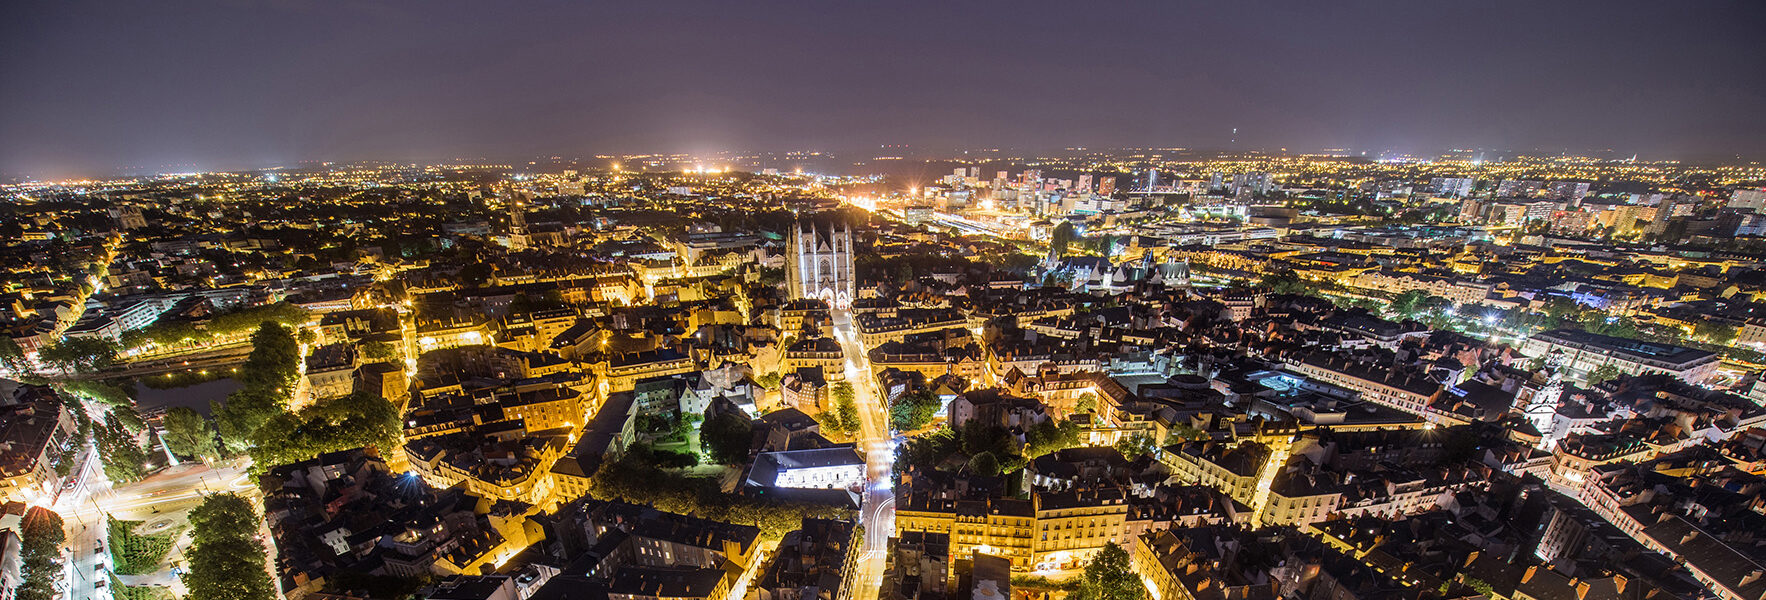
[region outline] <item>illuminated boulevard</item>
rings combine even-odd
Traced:
[[[846,584],[852,586],[854,600],[872,600],[878,597],[887,563],[888,543],[894,528],[895,503],[891,476],[894,457],[885,402],[878,392],[868,361],[868,353],[859,339],[849,311],[836,309],[832,315],[835,327],[835,339],[841,344],[845,362],[846,380],[853,384],[861,425],[858,442],[866,457],[867,471],[866,491],[862,502],[860,523],[864,528],[864,538],[857,563]]]

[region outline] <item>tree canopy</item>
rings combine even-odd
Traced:
[[[1586,382],[1589,386],[1593,386],[1603,382],[1615,379],[1621,374],[1618,368],[1611,364],[1606,364],[1598,367],[1591,371],[1586,378]]]
[[[162,423],[165,433],[162,438],[168,449],[175,455],[209,461],[220,457],[214,427],[200,414],[188,407],[173,407],[168,410],[162,419]]]
[[[32,368],[21,347],[8,335],[0,335],[0,366],[15,375],[23,375],[31,372]]]
[[[1108,542],[1087,564],[1080,576],[1077,588],[1072,596],[1077,600],[1143,600],[1146,596],[1145,588],[1132,569],[1128,553],[1114,542]]]
[[[65,541],[64,524],[62,518],[56,513],[46,508],[33,506],[26,509],[22,523],[21,542],[21,583],[15,591],[17,600],[51,600],[59,594],[56,585],[60,581],[63,570],[60,548]]]
[[[216,402],[212,409],[218,430],[226,449],[233,453],[244,452],[252,446],[254,436],[265,423],[286,412],[298,373],[299,348],[292,331],[274,322],[263,322],[252,337],[253,349],[236,378],[242,384],[240,389],[228,395],[224,402]]]
[[[319,402],[296,413],[283,412],[268,419],[252,437],[253,444],[249,451],[256,468],[263,469],[310,459],[320,454],[369,446],[387,450],[396,445],[401,433],[400,418],[396,408],[383,398],[366,392],[358,392],[351,395]]]
[[[850,434],[858,431],[861,425],[859,414],[856,404],[856,392],[850,383],[842,381],[834,384],[830,388],[831,395],[833,402],[833,409],[823,416],[827,421],[828,426]]]
[[[1046,420],[1031,427],[1026,433],[1026,443],[1023,449],[1023,455],[1027,458],[1034,458],[1060,450],[1075,447],[1081,445],[1079,424],[1069,420],[1060,421]]]
[[[941,406],[939,398],[928,390],[918,389],[902,395],[890,404],[890,420],[891,428],[897,431],[910,431],[922,428],[930,423]]]
[[[724,413],[704,422],[702,426],[700,443],[703,450],[714,461],[720,464],[735,465],[744,463],[748,457],[748,452],[753,440],[753,431],[751,422],[740,414]]]
[[[39,352],[39,358],[45,363],[67,372],[89,373],[104,369],[114,364],[119,356],[120,348],[117,344],[107,339],[92,337],[68,337],[45,346]]]
[[[1152,452],[1157,449],[1157,442],[1149,435],[1142,433],[1137,433],[1121,437],[1114,447],[1126,457],[1132,459]]]
[[[1071,243],[1077,239],[1075,229],[1071,222],[1063,220],[1051,231],[1051,251],[1054,256],[1064,256]]]
[[[1728,346],[1740,335],[1737,326],[1716,321],[1705,320],[1694,325],[1693,336],[1701,338],[1714,344]]]
[[[1282,270],[1264,274],[1259,280],[1258,286],[1267,289],[1276,294],[1304,295],[1318,295],[1319,285],[1300,278],[1293,270]]]
[[[184,579],[192,597],[210,600],[271,600],[276,598],[276,589],[266,569],[266,551],[257,538],[260,525],[259,515],[247,500],[234,493],[211,495],[190,513],[189,519],[194,527],[193,543],[186,553],[190,568]]]
[[[131,408],[120,407],[107,414],[103,422],[94,424],[94,436],[106,476],[114,483],[121,484],[137,481],[144,476],[147,466],[147,454],[118,415],[124,411],[139,420]]]

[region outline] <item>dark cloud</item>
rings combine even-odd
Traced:
[[[1676,2],[983,3],[815,2],[364,2],[190,0],[169,2],[15,2],[0,17],[0,171],[56,175],[175,164],[224,169],[314,159],[496,157],[674,150],[844,148],[903,142],[925,147],[1224,146],[1233,126],[1246,147],[1344,147],[1420,151],[1451,147],[1601,149],[1656,156],[1758,156],[1766,151],[1766,51],[1758,36],[1766,5],[1752,0]]]

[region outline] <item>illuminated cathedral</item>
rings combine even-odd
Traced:
[[[788,291],[792,299],[821,299],[837,309],[849,308],[856,294],[856,276],[853,265],[853,245],[851,227],[835,223],[825,230],[814,224],[799,223],[793,228],[785,249]]]

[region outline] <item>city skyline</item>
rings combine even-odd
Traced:
[[[1761,0],[1645,2],[984,3],[189,0],[167,3],[64,0],[8,4],[0,26],[0,452],[0,600],[1766,600],[1766,295],[1766,51]]]
[[[1449,6],[1370,2],[1317,7],[1135,5],[1103,10],[1049,4],[984,7],[671,4],[663,7],[597,7],[538,3],[514,12],[465,3],[347,5],[301,2],[258,4],[198,2],[168,8],[74,2],[13,8],[0,67],[12,80],[0,121],[0,174],[44,178],[136,172],[252,169],[311,161],[492,159],[609,153],[821,150],[854,153],[899,144],[921,149],[1181,146],[1206,150],[1431,152],[1454,147],[1578,153],[1604,151],[1653,159],[1750,161],[1766,150],[1766,50],[1745,41],[1766,10],[1756,3],[1702,3],[1692,9],[1635,3]]]

